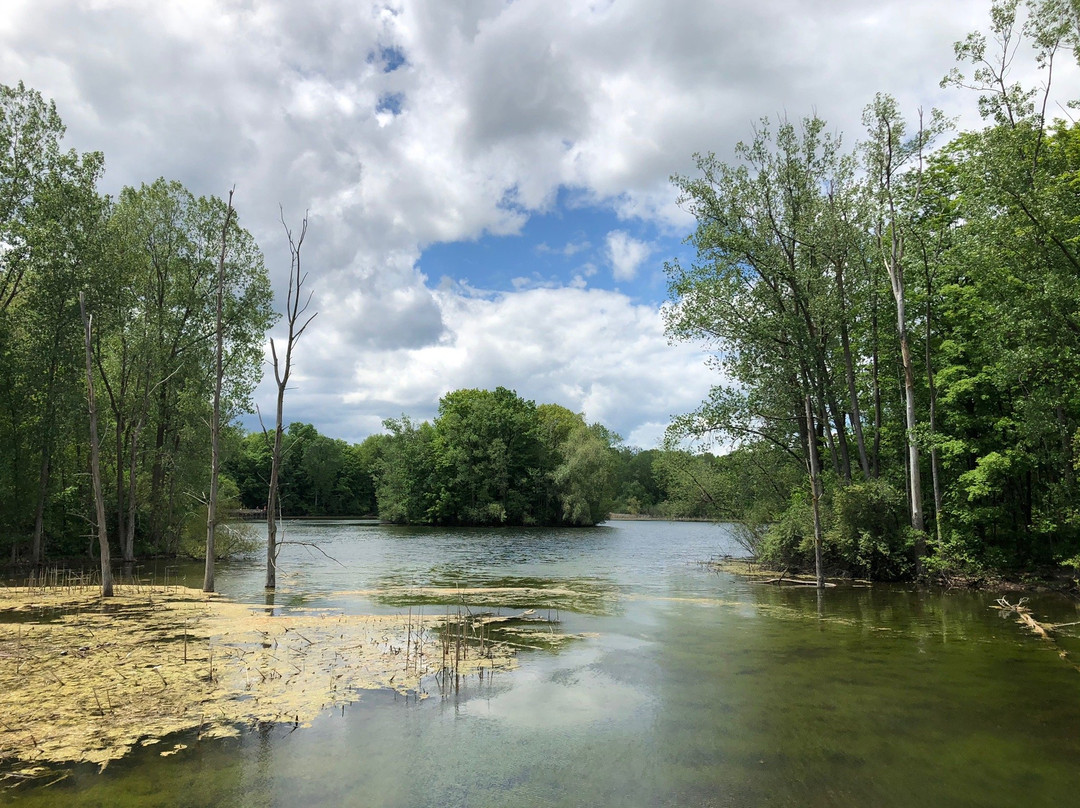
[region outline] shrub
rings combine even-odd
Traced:
[[[906,494],[883,480],[870,480],[841,487],[834,493],[825,543],[829,554],[850,573],[878,580],[894,580],[910,574],[912,563],[913,534],[907,523]]]
[[[215,559],[221,559],[251,554],[264,544],[256,523],[219,521],[215,537]],[[207,520],[207,505],[201,504],[188,515],[183,524],[178,551],[180,555],[196,559],[205,559]],[[223,516],[240,508],[239,491],[237,486],[230,478],[222,476],[219,481],[218,513]]]

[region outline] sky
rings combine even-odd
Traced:
[[[23,81],[57,103],[72,148],[105,152],[105,193],[164,177],[181,181],[194,193],[225,196],[233,185],[240,220],[262,247],[281,311],[290,262],[278,205],[295,231],[307,211],[310,223],[303,255],[316,318],[298,345],[285,419],[312,423],[324,434],[354,442],[380,430],[385,418],[431,419],[441,396],[454,389],[507,387],[536,402],[561,404],[617,431],[631,446],[655,447],[672,415],[693,410],[721,378],[706,365],[708,346],[670,343],[664,332],[665,261],[694,259],[684,241],[694,222],[679,206],[670,176],[693,173],[696,151],[733,159],[735,143],[751,138],[755,121],[820,115],[850,145],[859,140],[861,111],[879,91],[893,94],[913,119],[918,108],[940,107],[964,126],[978,125],[974,95],[938,87],[953,62],[953,42],[988,23],[989,1],[960,0],[384,0],[5,0],[0,22],[0,83]],[[269,372],[254,396],[264,413],[272,413],[275,389]]]

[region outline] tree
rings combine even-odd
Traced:
[[[113,584],[101,481],[97,412],[94,385],[92,347],[92,326],[91,317],[87,314],[84,294],[80,292],[79,299],[81,315],[84,327],[87,397],[89,420],[92,486],[96,513],[96,523],[101,565],[102,597],[113,597]]]
[[[550,486],[545,486],[545,501],[536,514],[537,520],[578,526],[594,525],[608,517],[614,497],[615,467],[616,457],[613,444],[619,439],[598,424],[588,425],[583,416],[558,405],[545,404],[537,407],[542,455],[541,465],[550,481]]]
[[[495,524],[520,524],[534,520],[533,487],[540,464],[540,444],[538,439],[535,403],[523,400],[507,388],[498,387],[494,390],[458,390],[447,394],[439,401],[439,414],[434,424],[435,487],[431,516],[436,523]]]
[[[287,333],[283,361],[279,362],[276,342],[271,337],[270,342],[274,374],[277,386],[276,417],[271,456],[271,465],[267,506],[267,525],[268,531],[266,588],[275,589],[278,551],[277,542],[277,523],[278,489],[282,457],[284,395],[291,375],[293,351],[296,343],[317,313],[304,317],[311,295],[301,302],[303,285],[307,275],[301,270],[301,251],[307,230],[308,220],[304,218],[298,238],[294,240],[293,235],[286,224],[282,212],[282,222],[289,245],[291,259],[286,308]]]
[[[77,400],[82,351],[76,293],[94,285],[104,208],[95,187],[103,169],[102,154],[60,150],[64,128],[54,104],[20,82],[16,87],[0,86],[0,400],[3,404],[0,419],[0,471],[0,521],[14,537],[30,531],[31,561],[41,563],[49,527],[62,531],[63,518],[54,519],[47,506],[57,490],[57,459],[68,437],[82,432]],[[12,558],[17,554],[17,540],[12,540]]]
[[[377,499],[380,518],[388,522],[406,524],[431,522],[432,501],[435,495],[433,480],[435,473],[434,447],[435,431],[430,423],[424,422],[418,425],[404,415],[398,419],[388,419],[382,423],[390,434],[377,467]]]
[[[134,544],[136,513],[144,513],[146,540],[158,552],[176,551],[175,540],[195,503],[188,492],[205,491],[205,470],[210,461],[205,431],[212,403],[201,391],[215,388],[216,312],[222,233],[229,206],[218,198],[197,198],[178,183],[163,180],[122,191],[110,218],[113,265],[119,273],[105,340],[109,347],[102,363],[116,409],[113,416],[121,433],[116,462],[118,468],[127,468],[127,488],[127,531]],[[249,398],[261,370],[263,336],[272,319],[270,287],[259,248],[233,215],[228,227],[222,305],[222,423],[249,406]]]
[[[218,265],[215,316],[214,384],[211,423],[211,467],[210,490],[207,508],[207,529],[206,552],[203,591],[214,592],[215,538],[217,523],[217,513],[220,460],[221,399],[224,370],[224,324],[225,264],[228,247],[228,232],[233,213],[232,199],[234,191],[230,190],[225,218],[221,232],[221,251]]]
[[[922,192],[926,148],[946,125],[940,112],[934,110],[926,126],[920,109],[918,132],[909,139],[895,99],[880,93],[864,112],[863,122],[868,128],[869,139],[864,145],[870,193],[875,205],[876,219],[874,228],[879,256],[888,276],[895,305],[897,329],[903,367],[911,524],[917,535],[916,564],[925,555],[924,524],[916,413],[914,361],[909,340],[906,304],[905,260],[913,208],[919,204]]]

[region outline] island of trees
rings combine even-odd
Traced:
[[[95,554],[97,521],[89,479],[88,380],[97,392],[106,534],[121,558],[184,552],[205,525],[211,462],[207,428],[216,373],[217,301],[221,274],[221,509],[266,509],[271,478],[277,479],[277,508],[286,516],[374,515],[394,524],[592,526],[612,512],[739,521],[747,548],[769,563],[885,579],[1080,564],[1080,126],[1052,118],[1049,86],[1055,61],[1080,58],[1080,27],[1076,2],[1000,0],[992,6],[992,31],[957,44],[960,65],[944,84],[978,94],[984,128],[955,134],[937,111],[905,110],[884,94],[866,106],[862,142],[848,148],[821,119],[761,121],[730,162],[699,154],[696,174],[674,177],[682,205],[697,219],[692,265],[669,264],[671,304],[665,309],[670,336],[709,344],[724,380],[695,412],[676,418],[664,449],[627,448],[611,430],[557,404],[535,404],[505,388],[447,393],[431,423],[403,417],[385,421],[386,431],[353,446],[295,422],[281,435],[281,468],[272,474],[273,435],[226,425],[249,408],[273,317],[269,282],[258,246],[223,200],[197,196],[162,178],[110,198],[97,190],[105,158],[60,149],[63,127],[55,107],[30,87],[0,87],[0,551],[13,561]],[[1008,75],[1019,49],[1031,50],[1047,81],[1039,88],[1018,86]]]

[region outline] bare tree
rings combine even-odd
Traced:
[[[106,527],[100,468],[100,450],[93,373],[93,361],[91,333],[91,320],[87,313],[84,293],[80,291],[79,296],[80,311],[83,324],[86,357],[87,395],[89,416],[92,484],[96,510],[97,529],[101,563],[102,585],[102,597],[109,597],[113,596],[113,585],[110,555]]]
[[[277,559],[280,548],[277,538],[277,518],[280,470],[282,459],[283,425],[283,403],[292,368],[292,356],[295,344],[318,312],[305,317],[312,293],[301,303],[302,289],[307,277],[301,267],[301,251],[308,225],[307,215],[303,220],[299,235],[296,239],[285,222],[282,210],[281,219],[289,244],[291,262],[286,309],[286,319],[288,328],[284,356],[279,358],[275,341],[271,338],[270,343],[275,379],[277,384],[276,417],[271,460],[271,470],[267,506],[267,525],[268,531],[266,585],[267,590],[276,588]]]
[[[225,217],[221,234],[221,248],[218,270],[215,325],[216,331],[215,364],[215,381],[211,427],[211,442],[212,462],[210,492],[207,510],[207,531],[206,552],[203,591],[214,592],[215,535],[217,524],[217,507],[220,459],[220,421],[221,395],[223,376],[223,308],[228,228],[234,213],[232,202],[234,190],[230,189]]]

